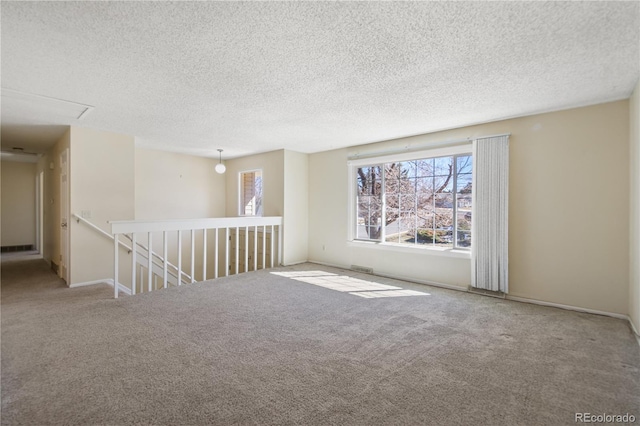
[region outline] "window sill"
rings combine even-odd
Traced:
[[[348,246],[362,248],[410,253],[420,253],[429,255],[467,259],[471,259],[471,251],[458,249],[423,246],[413,246],[384,242],[380,242],[356,240],[347,241]]]

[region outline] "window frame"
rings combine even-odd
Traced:
[[[259,168],[254,169],[243,170],[238,172],[238,217],[264,217],[264,174],[263,169]],[[251,215],[245,214],[245,207],[247,207],[243,205],[243,175],[249,173],[255,173],[260,172],[261,179],[262,181],[261,194],[262,203],[260,212],[256,211],[256,214]]]
[[[389,163],[443,157],[453,157],[471,155],[474,162],[472,141],[443,147],[378,155],[364,155],[360,158],[347,161],[348,171],[348,213],[347,240],[351,245],[390,249],[402,251],[429,250],[436,252],[447,252],[455,254],[461,254],[465,257],[470,256],[471,247],[457,247],[456,225],[453,233],[454,237],[452,246],[444,247],[432,244],[410,244],[386,241],[386,226],[382,227],[380,238],[375,240],[357,238],[357,219],[358,209],[357,186],[357,169],[363,167],[384,166]],[[384,223],[386,216],[386,199],[384,190],[381,194],[382,202],[382,219]],[[454,201],[454,223],[457,224],[457,201]],[[383,172],[381,184],[384,188],[385,182]]]

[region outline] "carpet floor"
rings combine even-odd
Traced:
[[[112,297],[112,288],[106,284],[69,289],[49,269],[43,260],[2,263],[1,423],[7,425],[211,425],[279,424],[286,425],[469,425],[552,425],[575,424],[575,413],[632,414],[640,422],[640,347],[624,320],[497,299],[376,277],[312,264],[276,268],[134,296]]]

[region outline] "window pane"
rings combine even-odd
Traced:
[[[399,213],[398,209],[387,209],[387,216],[386,220],[387,224],[385,228],[386,236],[385,240],[388,242],[400,242],[400,228]]]
[[[255,170],[257,171],[245,172],[240,172],[240,215],[253,216],[262,216],[262,170]]]
[[[453,157],[440,157],[434,159],[435,171],[434,175],[439,176],[451,176],[453,169]]]
[[[453,246],[453,232],[454,228],[453,217],[453,193],[438,193],[436,195],[435,224],[434,222],[435,231],[433,239],[435,244],[440,245],[449,246]]]
[[[356,238],[361,239],[378,240],[380,237],[382,222],[382,179],[380,166],[368,166],[357,169],[357,211]]]
[[[401,167],[400,177],[403,178],[412,178],[416,177],[416,161],[408,161],[400,163]]]
[[[471,154],[466,156],[458,156],[457,159],[457,170],[458,174],[470,174],[472,173],[472,169],[473,163]]]
[[[416,161],[416,177],[428,177],[434,175],[434,159],[424,159]]]
[[[401,242],[415,244],[415,239],[416,225],[415,227],[416,218],[415,214],[411,211],[400,211],[399,229],[401,234],[399,238]]]
[[[456,222],[457,226],[456,239],[456,247],[467,248],[471,246],[471,230],[472,208],[472,156],[457,157],[457,165],[459,169],[457,176],[457,190],[456,197],[457,213]]]
[[[415,189],[416,179],[414,178],[402,178],[399,182],[399,193],[402,194],[409,195],[413,196],[415,193]]]

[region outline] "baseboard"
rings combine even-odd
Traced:
[[[285,263],[287,264],[282,263],[277,266],[292,266],[301,264],[306,263],[310,263],[309,261],[305,260],[301,261],[298,261],[290,263]]]
[[[639,345],[640,345],[640,334],[634,324],[630,317],[627,317],[630,324],[630,326]]]
[[[561,304],[514,296],[507,295],[503,299],[519,302],[527,303],[557,308],[574,311],[611,317],[628,321],[636,339],[640,346],[640,334],[631,320],[629,316],[622,314],[615,313],[568,305]],[[469,292],[467,288],[458,287],[446,284],[398,276],[393,276],[374,272],[372,275],[412,282],[453,290]],[[346,270],[352,270],[346,265],[340,265],[324,262],[310,260],[307,262]],[[475,291],[469,293],[478,294]]]
[[[599,315],[612,317],[625,320],[629,320],[629,316],[622,314],[609,312],[580,307],[575,306],[543,301],[532,299],[514,296],[507,295],[505,299],[509,300],[533,304],[558,308],[568,310]]]
[[[113,287],[115,281],[111,278],[106,279],[98,280],[76,283],[69,285],[69,288],[73,288],[93,285],[102,284],[107,284]],[[131,295],[131,289],[130,289],[122,284],[119,284],[119,291],[128,295]]]

